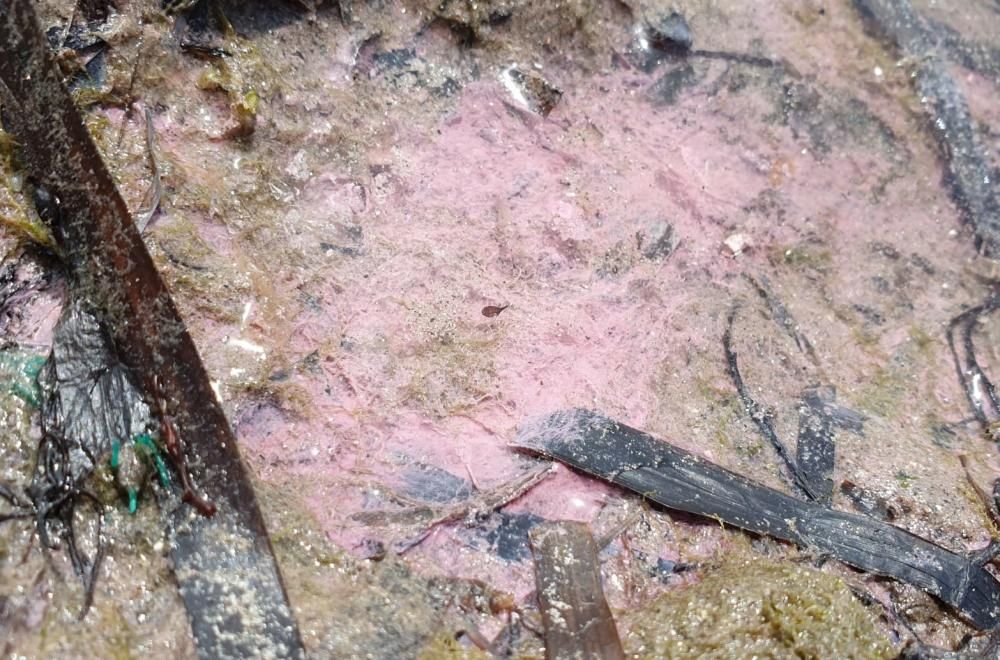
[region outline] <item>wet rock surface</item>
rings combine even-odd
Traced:
[[[852,3],[587,2],[218,3],[230,29],[203,3],[166,17],[157,2],[127,3],[67,31],[73,2],[40,2],[47,34],[61,36],[76,100],[131,209],[139,210],[150,180],[142,108],[151,109],[165,193],[144,238],[196,341],[250,468],[307,649],[320,658],[386,649],[384,657],[412,657],[499,638],[518,652],[539,652],[539,639],[517,620],[539,628],[527,534],[542,520],[586,521],[599,544],[604,588],[627,652],[721,648],[694,632],[650,629],[675,598],[715,607],[692,589],[731,584],[741,604],[754,600],[718,562],[737,553],[776,562],[768,613],[741,608],[740,631],[789,620],[790,594],[808,582],[828,629],[878,655],[918,635],[923,643],[953,648],[970,629],[934,599],[907,585],[869,580],[830,560],[815,574],[786,566],[799,552],[779,543],[748,546],[744,533],[640,504],[638,498],[562,468],[495,512],[441,524],[398,558],[391,553],[420,527],[366,525],[355,514],[451,505],[492,492],[524,472],[527,461],[507,447],[526,418],[570,407],[594,408],[772,488],[789,491],[773,448],[762,439],[729,380],[721,340],[733,302],[741,304],[733,341],[746,383],[794,451],[806,386],[833,386],[838,407],[864,418],[863,432],[838,432],[832,508],[890,512],[891,523],[961,555],[983,547],[996,531],[958,460],[986,490],[998,473],[995,448],[971,415],[945,339],[949,319],[988,298],[998,278],[995,263],[979,253],[964,209],[941,180],[947,169],[910,72],[916,64],[871,30]],[[106,482],[108,554],[89,615],[76,622],[81,594],[63,553],[48,564],[33,544],[31,523],[0,524],[0,649],[25,655],[195,654],[154,506],[131,515]],[[49,350],[64,291],[39,279],[45,261],[21,257],[23,241],[44,242],[5,137],[1,137],[0,322],[2,341],[41,355]],[[914,3],[950,53],[944,66],[967,102],[975,137],[992,168],[1000,117],[989,41],[1000,27],[993,3],[977,0],[949,12],[936,3]],[[38,429],[33,407],[0,385],[0,483],[26,485],[33,472]],[[985,372],[1000,377],[997,317],[985,317],[970,330]],[[911,616],[905,626],[880,607],[853,605],[840,579]],[[556,100],[529,107],[515,93],[527,80]],[[503,76],[513,69],[523,74],[515,88]]]

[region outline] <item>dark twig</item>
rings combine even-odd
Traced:
[[[947,340],[953,357],[958,377],[973,413],[978,421],[987,429],[1000,415],[1000,401],[996,389],[979,364],[975,354],[973,335],[974,329],[980,318],[991,313],[1000,307],[1000,297],[995,292],[983,303],[963,312],[950,321],[946,333]],[[984,408],[983,401],[984,392],[992,407],[992,411]],[[956,331],[960,332],[960,343],[957,343],[955,337]]]
[[[810,499],[817,500],[818,494],[813,491],[801,473],[790,451],[778,437],[774,427],[774,415],[752,397],[739,371],[737,355],[732,346],[732,330],[738,306],[734,305],[729,312],[726,329],[723,335],[723,344],[726,357],[728,372],[736,388],[744,408],[756,425],[760,433],[774,448],[783,462],[790,478],[790,484]]]

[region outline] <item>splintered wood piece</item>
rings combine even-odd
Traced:
[[[529,533],[535,561],[537,593],[545,631],[546,658],[550,660],[621,659],[625,657],[614,620],[603,593],[596,544],[586,524],[577,522],[553,522],[541,524]]]

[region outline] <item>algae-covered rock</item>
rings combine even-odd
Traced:
[[[634,619],[629,640],[632,652],[644,658],[733,658],[737,657],[798,658],[846,657],[857,658],[886,658],[892,655],[889,643],[875,628],[872,615],[856,600],[841,578],[791,564],[757,560],[727,564],[706,576],[700,583],[666,593],[652,603]]]

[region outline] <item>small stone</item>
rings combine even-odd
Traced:
[[[510,67],[501,74],[501,81],[515,99],[534,112],[545,118],[561,100],[563,92],[538,74],[531,71],[524,71],[514,67]]]
[[[729,252],[729,256],[735,258],[739,256],[753,245],[751,239],[746,234],[740,233],[735,233],[728,236],[723,243]]]

